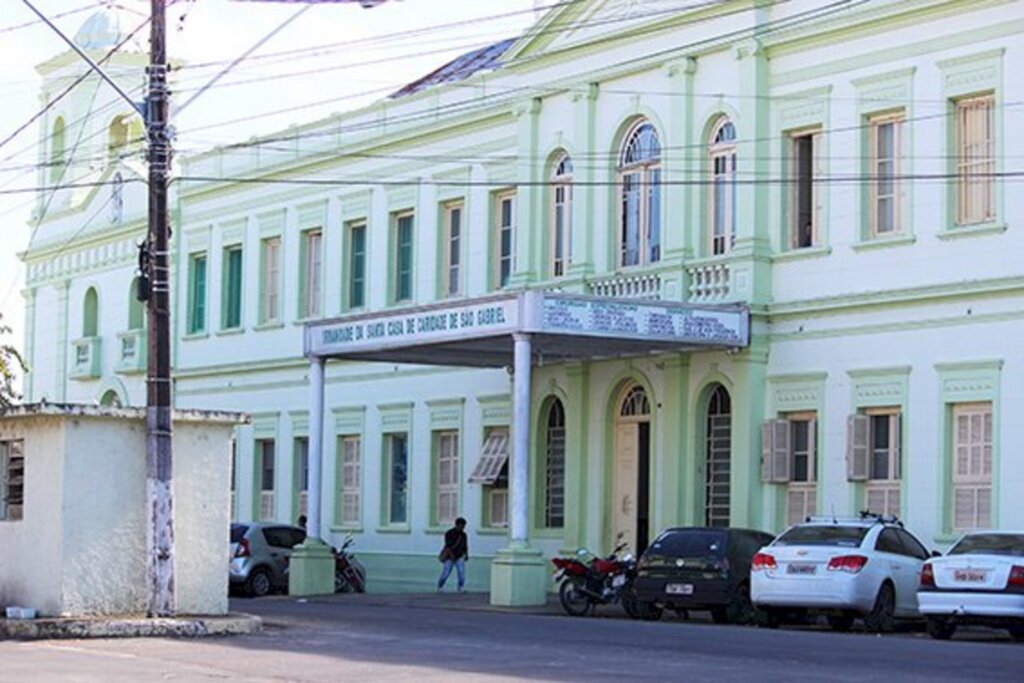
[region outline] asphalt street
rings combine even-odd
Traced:
[[[483,600],[454,595],[431,601],[385,600],[371,596],[340,596],[302,601],[282,597],[233,601],[233,609],[262,615],[266,628],[259,634],[229,638],[186,640],[152,639],[77,641],[0,642],[0,681],[196,681],[221,680],[272,681],[326,681],[547,680],[568,681],[625,680],[704,681],[914,681],[1021,680],[1024,675],[1024,644],[1013,643],[996,632],[979,632],[951,642],[937,642],[915,633],[881,637],[864,634],[840,634],[810,629],[767,630],[678,621],[643,623],[622,619],[561,617],[549,611],[521,614],[486,611]]]

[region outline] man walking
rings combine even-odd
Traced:
[[[444,586],[454,566],[457,572],[458,593],[464,592],[465,574],[465,563],[468,558],[468,540],[465,532],[466,522],[464,518],[460,517],[455,520],[455,526],[445,533],[445,543],[438,559],[444,564],[438,582],[438,592],[442,592]]]

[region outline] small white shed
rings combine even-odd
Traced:
[[[35,608],[40,616],[72,616],[145,613],[146,606],[146,436],[145,409],[43,403],[18,406],[0,411],[0,608],[14,605]],[[175,411],[173,453],[176,594],[179,614],[218,615],[227,613],[231,447],[234,426],[248,420],[243,414],[205,411]]]

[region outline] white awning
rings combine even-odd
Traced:
[[[506,429],[492,431],[485,441],[480,458],[475,469],[469,479],[469,483],[476,483],[486,485],[492,485],[498,480],[509,457],[509,434]]]

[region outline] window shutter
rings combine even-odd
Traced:
[[[892,459],[890,466],[891,477],[896,480],[901,479],[902,463],[902,448],[901,429],[902,413],[890,416],[890,432],[891,436],[890,451],[890,456]]]
[[[822,227],[824,216],[823,201],[826,188],[823,181],[825,162],[822,151],[822,134],[820,132],[812,134],[812,152],[813,156],[812,177],[812,191],[813,221],[812,242],[813,246],[819,246],[821,242]]]
[[[869,478],[870,446],[870,417],[862,414],[853,414],[848,416],[847,445],[847,477],[849,481],[865,481]]]
[[[776,483],[786,483],[790,481],[792,470],[792,454],[791,425],[788,420],[777,419],[772,421],[773,441],[772,466],[772,481]]]
[[[808,420],[808,482],[813,482],[817,480],[817,450],[816,419]],[[790,474],[789,478],[792,479],[792,448],[790,448]],[[812,509],[809,515],[814,514]]]
[[[761,479],[762,483],[772,483],[772,459],[774,451],[773,437],[774,433],[772,419],[762,423],[762,444]]]

